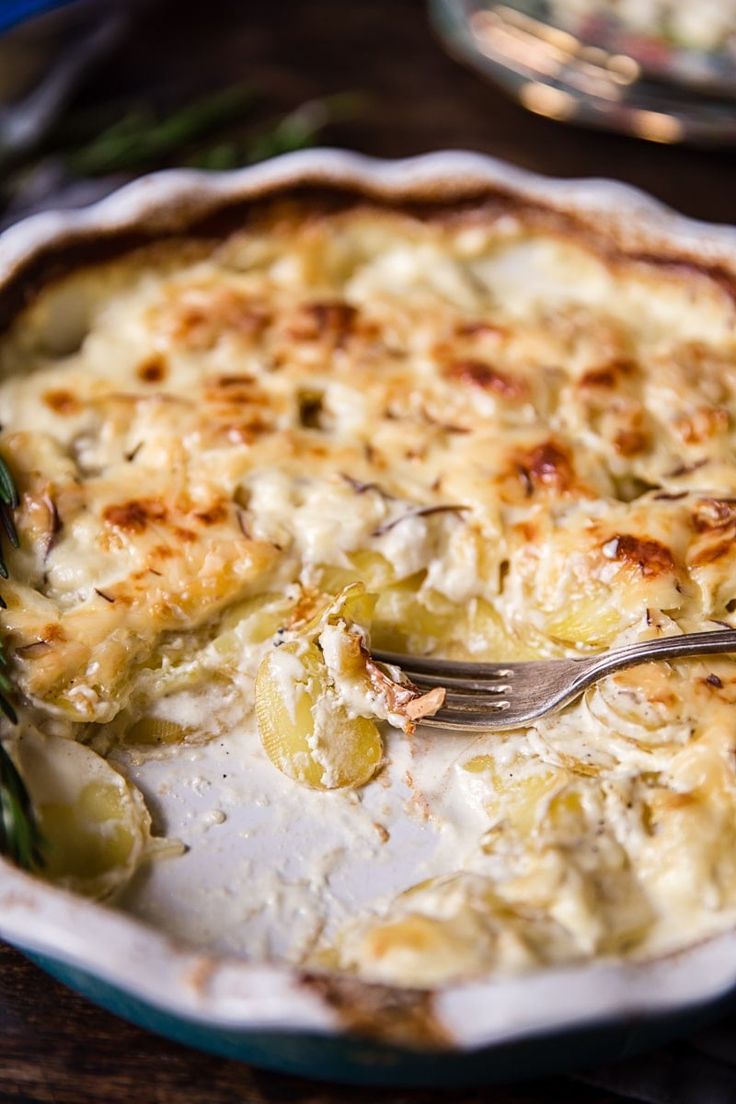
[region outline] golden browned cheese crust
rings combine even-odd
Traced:
[[[280,208],[217,244],[158,247],[70,277],[41,294],[0,343],[0,448],[20,483],[22,550],[13,554],[4,621],[17,677],[36,721],[66,736],[103,732],[117,740],[179,690],[233,685],[250,711],[256,669],[283,631],[303,622],[326,596],[360,580],[376,598],[373,644],[440,656],[519,659],[585,653],[626,641],[728,623],[736,601],[736,308],[725,288],[702,272],[601,255],[583,240],[511,213],[436,220],[366,206],[330,213]],[[454,877],[434,882],[350,930],[331,953],[338,965],[381,980],[423,984],[482,971],[610,953],[645,953],[688,942],[731,921],[736,905],[734,663],[725,659],[658,666],[610,677],[559,717],[482,743],[457,763],[458,791],[487,814],[488,826],[475,855]],[[207,710],[195,740],[217,731],[217,710]]]

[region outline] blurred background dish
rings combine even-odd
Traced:
[[[633,58],[647,74],[710,91],[736,92],[736,3],[732,0],[643,0],[520,0],[518,7],[568,31],[582,41],[596,45],[615,53],[623,53]]]
[[[707,0],[685,4],[654,0],[642,5],[616,4],[608,0],[584,4],[581,0],[519,0],[515,3],[489,3],[482,0],[430,0],[434,23],[452,54],[470,64],[512,93],[523,106],[538,114],[562,121],[614,130],[657,142],[722,146],[736,143],[736,5],[730,0],[717,4]]]

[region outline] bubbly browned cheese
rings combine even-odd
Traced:
[[[455,657],[521,659],[591,652],[621,642],[729,623],[736,600],[736,308],[726,289],[699,272],[600,255],[582,239],[508,213],[432,219],[362,207],[329,214],[292,207],[273,211],[220,243],[159,246],[67,278],[45,290],[0,343],[0,448],[21,487],[21,550],[11,555],[3,618],[18,681],[40,722],[67,736],[104,732],[117,740],[184,691],[204,703],[194,740],[221,732],[211,686],[236,688],[249,712],[256,668],[274,641],[355,580],[376,594],[373,645]],[[608,953],[645,953],[689,942],[732,921],[736,904],[736,664],[721,658],[659,665],[610,677],[561,715],[522,731],[481,740],[455,767],[460,793],[487,813],[487,831],[457,876],[427,885],[346,934],[334,956],[339,965],[385,980],[422,984],[470,973]]]

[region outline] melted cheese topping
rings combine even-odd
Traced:
[[[376,596],[372,643],[427,654],[481,659],[551,657],[728,622],[736,599],[736,310],[725,291],[703,275],[601,256],[583,241],[517,216],[419,219],[364,207],[334,214],[279,209],[221,243],[161,246],[68,278],[47,290],[18,320],[0,344],[0,446],[19,482],[21,550],[11,554],[3,617],[28,720],[50,734],[89,741],[104,754],[117,744],[154,745],[205,742],[253,712],[255,674],[266,656],[287,720],[298,715],[288,693],[299,678],[298,650],[273,650],[325,600],[358,581]],[[472,808],[486,825],[457,868],[364,915],[317,952],[317,960],[389,982],[424,985],[476,974],[609,954],[644,955],[684,945],[733,922],[736,912],[736,664],[722,658],[643,667],[606,679],[565,712],[522,731],[479,738],[448,767],[441,784],[425,769],[425,813],[441,824],[448,795]],[[326,674],[344,718],[376,715],[341,662],[351,651],[333,630],[325,635]]]

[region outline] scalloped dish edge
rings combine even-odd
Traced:
[[[404,990],[277,965],[201,955],[129,917],[46,884],[0,860],[0,936],[21,947],[78,968],[153,1006],[190,1021],[230,1030],[326,1033],[335,1036],[365,1033],[368,1020],[375,1038],[416,1048],[474,1049],[613,1019],[660,1015],[714,1000],[736,985],[736,934],[729,932],[668,957],[646,962],[601,962],[489,982],[477,981],[430,991]],[[291,154],[245,170],[219,174],[172,170],[142,178],[90,207],[79,211],[40,213],[12,227],[0,237],[0,291],[23,280],[31,265],[50,251],[143,227],[148,235],[183,227],[231,203],[251,200],[306,184],[350,189],[394,202],[431,197],[452,201],[494,190],[579,217],[584,222],[601,222],[629,247],[663,251],[673,264],[697,260],[736,282],[736,228],[710,226],[680,216],[631,187],[607,180],[549,180],[477,154],[447,151],[389,163],[335,150],[315,150]],[[405,1027],[396,1029],[397,1009]]]

